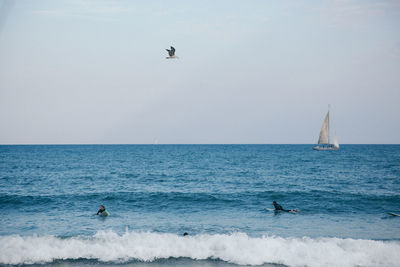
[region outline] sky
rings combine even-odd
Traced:
[[[331,135],[336,131],[340,144],[400,144],[400,1],[366,0],[271,1],[251,0],[188,1],[44,0],[0,0],[0,144],[286,144],[316,144],[324,117],[330,104]],[[166,59],[169,46],[175,46],[178,59]]]

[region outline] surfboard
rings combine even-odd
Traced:
[[[299,209],[294,209],[292,210],[287,211],[291,213],[296,213],[300,211]],[[271,208],[265,208],[266,211],[277,211],[275,209]],[[279,213],[279,210],[278,211]]]
[[[392,212],[388,212],[389,215],[396,216],[400,216],[400,214],[397,214]]]

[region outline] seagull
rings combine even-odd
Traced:
[[[171,46],[170,49],[165,49],[168,51],[169,55],[170,56],[165,58],[167,59],[180,58],[176,56],[175,55],[175,48]]]

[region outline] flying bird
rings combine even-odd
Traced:
[[[171,46],[170,49],[165,49],[168,51],[169,57],[166,57],[166,59],[180,58],[176,56],[175,53],[175,48]]]

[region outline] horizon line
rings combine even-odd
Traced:
[[[318,145],[314,143],[160,143],[156,144],[150,143],[23,143],[19,144],[15,143],[11,143],[9,144],[0,144],[0,146],[38,146],[42,145],[55,146],[59,145],[62,146],[69,146],[67,145],[75,146],[80,145],[84,146],[97,145],[111,145],[109,146],[116,145],[152,145],[156,146],[161,145]],[[396,145],[400,145],[400,143],[342,143],[339,145]]]

